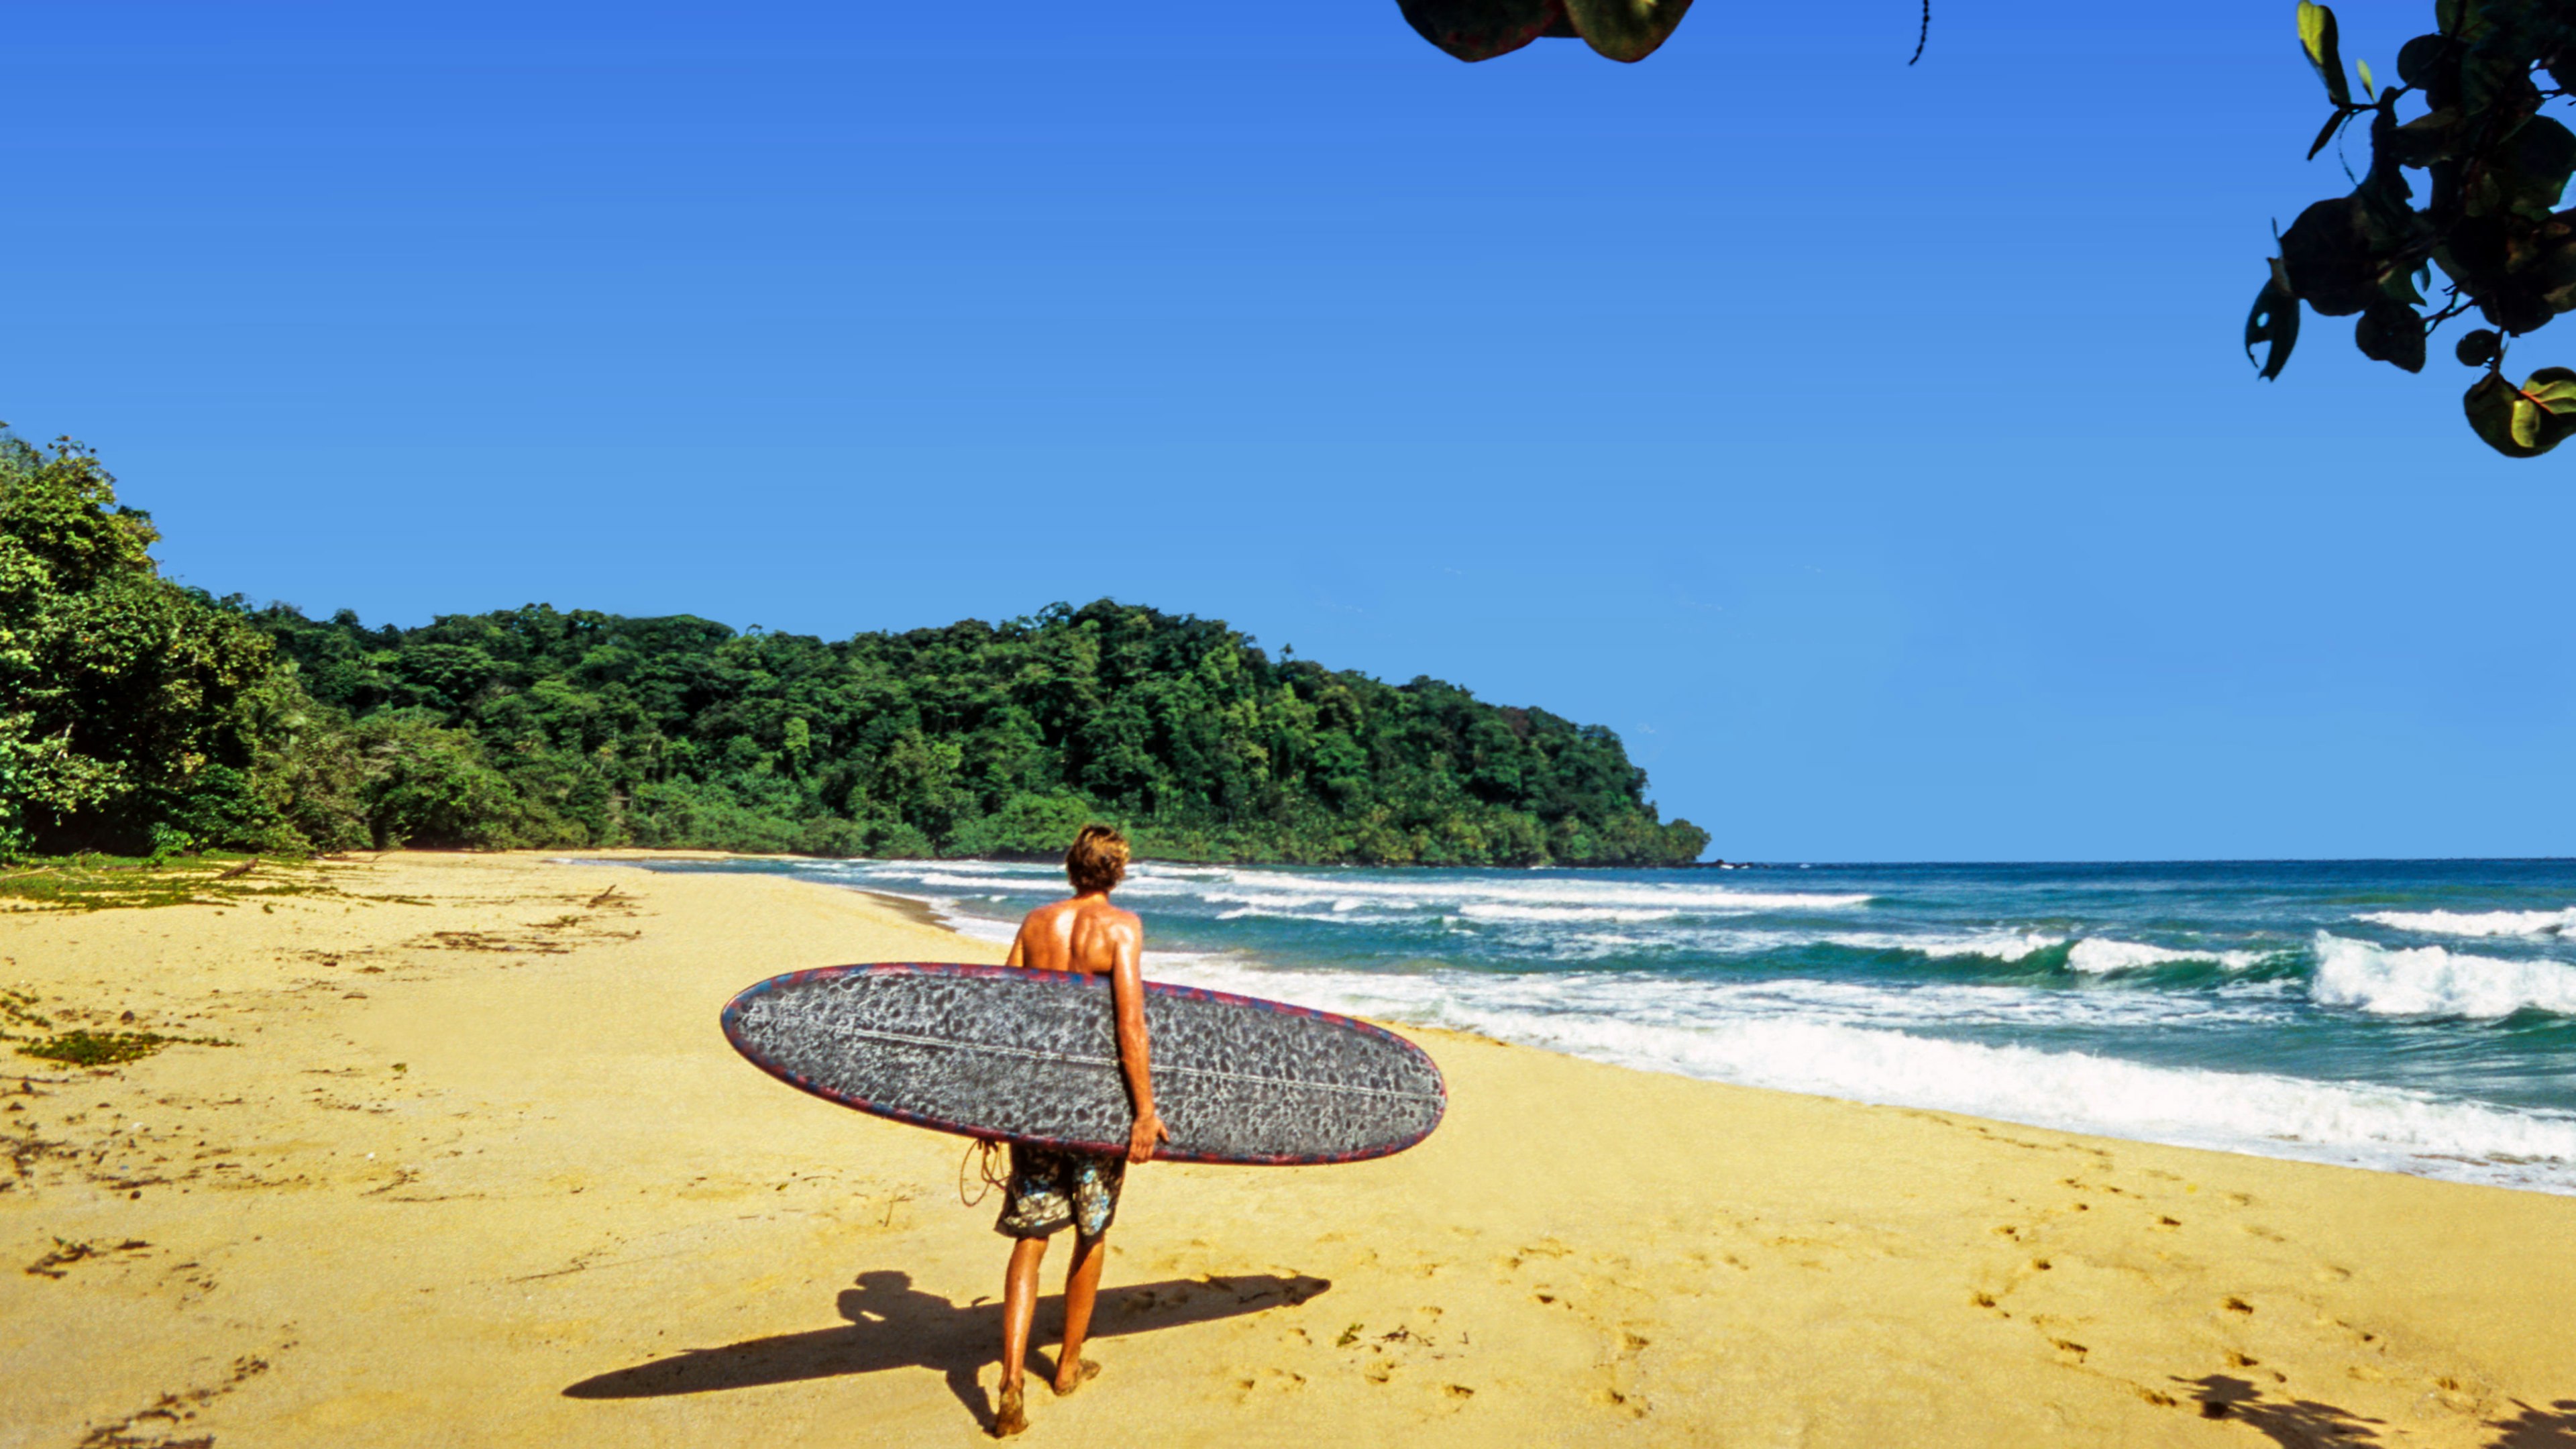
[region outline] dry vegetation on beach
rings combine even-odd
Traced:
[[[518,857],[392,856],[251,872],[169,903],[89,909],[23,898],[0,916],[0,982],[13,1006],[0,1056],[1,1446],[862,1443],[973,1442],[988,1415],[1002,1244],[957,1198],[958,1142],[863,1118],[780,1087],[731,1055],[713,1021],[731,991],[773,971],[850,959],[995,956],[855,893],[770,876],[670,875]],[[1140,1169],[1113,1241],[1095,1386],[1064,1402],[1038,1394],[1031,1442],[2005,1444],[2576,1446],[2576,1200],[2129,1143],[1715,1086],[1431,1032],[1455,1099],[1450,1121],[1422,1149],[1378,1163],[1308,1169]],[[151,1053],[93,1068],[15,1051],[75,1031],[160,1037]]]

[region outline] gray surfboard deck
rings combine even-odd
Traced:
[[[982,965],[907,962],[851,965],[794,972],[752,985],[725,1005],[721,1022],[731,1044],[754,1064],[802,1090],[862,1112],[971,1137],[1106,1153],[1124,1153],[1134,1117],[1118,1059],[1109,982],[1105,977]],[[1386,1029],[1339,1015],[1193,987],[1148,982],[1145,1007],[1156,1105],[1172,1135],[1156,1157],[1205,1163],[1302,1164],[1358,1161],[1399,1152],[1428,1136],[1446,1109],[1445,1083],[1426,1052]]]

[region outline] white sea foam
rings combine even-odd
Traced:
[[[2503,911],[2464,913],[2441,910],[2418,912],[2388,911],[2365,913],[2355,919],[2411,933],[2477,937],[2523,936],[2528,937],[2550,937],[2576,931],[2576,907],[2553,911]]]
[[[936,871],[923,873],[913,877],[916,884],[933,889],[996,892],[1019,892],[1028,890],[1031,882],[1025,878],[987,874],[960,875]]]
[[[1143,862],[1130,871],[1121,893],[1131,899],[1192,899],[1222,908],[1221,919],[1271,918],[1372,925],[1398,919],[1450,916],[1500,923],[1545,923],[1735,917],[1768,912],[1839,911],[1868,904],[1868,894],[1738,890],[1705,882],[1652,883],[1553,872],[1489,873],[1422,872],[1397,876],[1222,866],[1180,866]],[[938,896],[964,892],[1033,893],[1053,888],[1061,869],[1050,864],[963,860],[936,862],[874,862],[830,868],[830,876],[874,888]]]
[[[1818,938],[1825,942],[1857,950],[1908,951],[1939,959],[1973,956],[2015,963],[2034,954],[2064,944],[2065,938],[2037,932],[1995,932],[1969,935],[1937,936],[1914,936],[1883,933],[1837,933]]]
[[[1457,911],[1470,904],[1503,906],[1649,909],[1680,914],[1741,914],[1766,911],[1840,910],[1864,905],[1872,898],[1864,893],[1757,892],[1702,884],[1654,884],[1532,872],[1522,877],[1441,873],[1399,878],[1309,874],[1274,870],[1227,869],[1218,881],[1169,882],[1173,893],[1187,892],[1211,900],[1257,905],[1349,900],[1410,913]]]
[[[2187,962],[2210,962],[2231,970],[2246,970],[2264,961],[2266,953],[2238,950],[2200,950],[2174,949],[2107,938],[2088,937],[2077,941],[2068,954],[2067,965],[2070,970],[2093,975],[2111,974]]]
[[[2089,1133],[2372,1167],[2576,1194],[2576,1117],[2447,1100],[2416,1091],[2303,1080],[2270,1074],[2156,1066],[2086,1054],[1956,1041],[1885,1028],[1888,993],[1848,986],[1847,1012],[1878,1026],[1831,1020],[1835,983],[1793,981],[1743,987],[1716,997],[1604,974],[1597,989],[1628,997],[1615,1016],[1572,978],[1270,970],[1218,956],[1171,974],[1201,984],[1396,1020],[1455,1027],[1618,1064],[1852,1100],[1934,1108]],[[2007,988],[1953,987],[1923,1003],[1953,1012],[1967,996],[2121,999],[2127,993],[2037,993]]]
[[[2379,1015],[2497,1018],[2528,1009],[2576,1016],[2576,968],[2545,960],[2509,960],[2452,952],[2442,947],[2388,948],[2320,932],[2315,939],[2317,962],[2310,983],[2311,996],[2320,1004],[2346,1006]]]
[[[1518,905],[1468,901],[1458,913],[1470,919],[1496,921],[1553,923],[1568,922],[1638,922],[1671,919],[1683,913],[1680,907],[1566,906]]]

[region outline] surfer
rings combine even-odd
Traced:
[[[1016,1240],[1006,1274],[1003,1321],[1003,1364],[996,1438],[1026,1430],[1023,1368],[1032,1332],[1040,1271],[1050,1236],[1070,1224],[1077,1232],[1066,1281],[1064,1334],[1052,1386],[1058,1396],[1072,1393],[1100,1369],[1081,1357],[1126,1165],[1145,1163],[1169,1135],[1156,1111],[1151,1083],[1140,963],[1142,927],[1138,916],[1110,904],[1108,893],[1122,881],[1130,850],[1121,833],[1105,825],[1084,826],[1064,858],[1074,896],[1033,910],[1025,918],[1005,960],[1008,966],[1109,975],[1119,1054],[1135,1113],[1125,1158],[1011,1143],[1009,1178],[997,1231]]]

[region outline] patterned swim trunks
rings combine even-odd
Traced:
[[[1072,1224],[1083,1238],[1095,1238],[1106,1232],[1114,1219],[1126,1163],[1123,1157],[1097,1155],[1014,1143],[1010,1145],[1011,1172],[996,1232],[1017,1238],[1046,1237]]]

